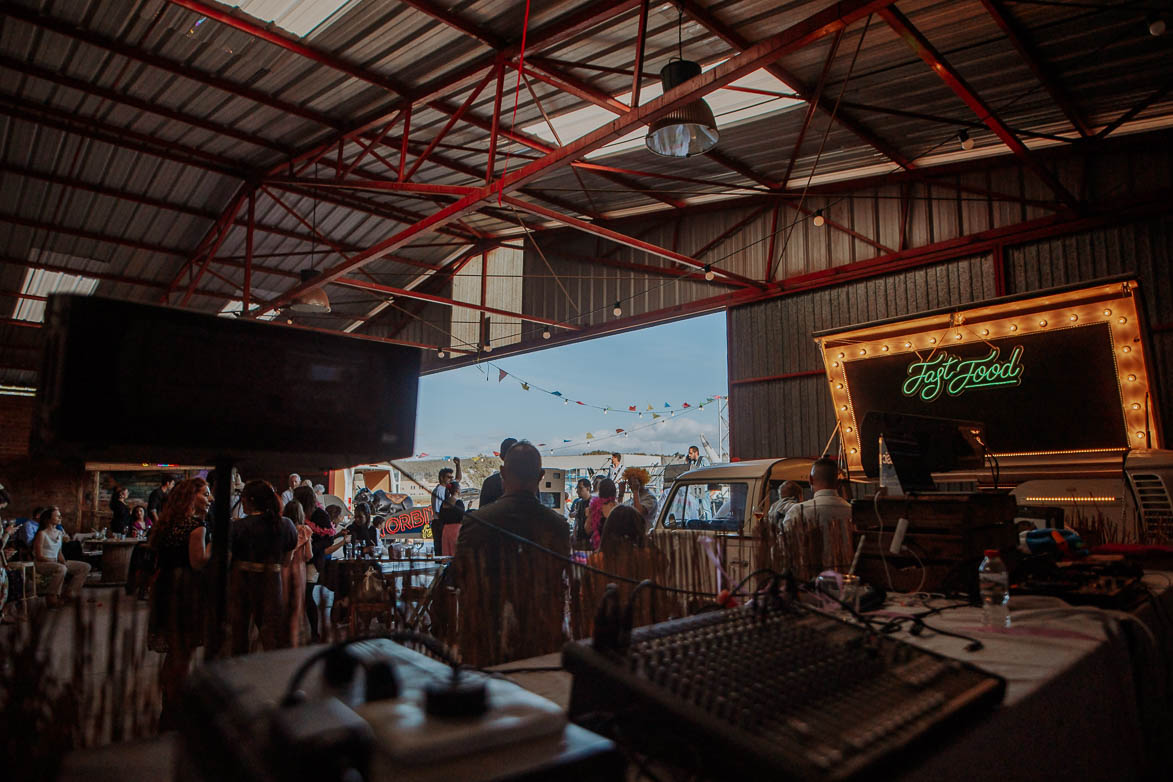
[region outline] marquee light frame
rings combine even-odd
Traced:
[[[1007,460],[1064,461],[1073,456],[1082,459],[1113,459],[1131,448],[1163,448],[1152,378],[1147,359],[1147,342],[1137,280],[1129,277],[1076,288],[1057,289],[1030,296],[979,303],[963,309],[941,310],[907,319],[865,325],[848,330],[814,335],[822,354],[841,443],[850,470],[863,474],[860,432],[847,375],[848,364],[903,354],[924,359],[952,346],[1104,323],[1110,328],[1117,383],[1122,405],[1121,445],[1117,448],[994,453],[1005,468]]]

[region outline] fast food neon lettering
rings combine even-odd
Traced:
[[[1001,360],[1001,350],[993,347],[986,356],[979,358],[964,358],[942,351],[928,360],[915,362],[909,365],[907,370],[908,378],[903,382],[902,391],[905,396],[919,396],[923,401],[932,402],[944,392],[952,396],[958,396],[970,390],[1020,385],[1024,367],[1020,362],[1023,350],[1021,346],[1016,346],[1007,359]]]

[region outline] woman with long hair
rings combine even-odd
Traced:
[[[57,607],[63,600],[68,600],[78,597],[92,567],[87,563],[74,560],[67,561],[62,552],[62,545],[69,538],[60,526],[61,513],[55,505],[41,511],[37,519],[40,528],[33,541],[34,566],[36,574],[50,577],[47,593],[48,602],[51,607]]]
[[[297,530],[297,538],[290,563],[284,566],[282,574],[285,596],[286,618],[290,647],[300,646],[304,619],[307,581],[307,563],[312,559],[312,532],[307,523],[313,513],[318,511],[316,493],[311,487],[299,486],[294,492],[294,500],[286,505],[285,515],[293,521]]]
[[[288,635],[284,628],[285,606],[282,567],[291,562],[299,534],[291,520],[283,516],[280,499],[269,483],[255,479],[244,486],[241,499],[246,516],[233,523],[231,539],[232,567],[230,582],[233,596],[231,613],[232,647],[234,654],[247,654],[250,650],[250,634],[255,625],[262,646],[266,651],[279,648]]]
[[[160,672],[163,706],[160,728],[171,727],[173,711],[178,700],[182,683],[188,672],[194,651],[204,644],[206,624],[202,570],[211,558],[206,526],[207,511],[212,498],[206,482],[199,477],[181,481],[168,494],[157,523],[153,526],[150,544],[156,553],[158,573],[151,599],[148,642],[149,649],[166,654]]]
[[[617,506],[617,488],[615,482],[608,477],[599,482],[598,489],[598,496],[591,499],[588,509],[588,517],[590,536],[592,548],[597,551],[600,547],[603,528],[606,519]]]
[[[312,534],[311,543],[312,557],[307,569],[305,600],[305,610],[310,629],[312,644],[321,641],[320,625],[329,615],[329,607],[332,603],[332,592],[320,583],[322,574],[333,553],[343,546],[348,538],[348,533],[338,533],[338,527],[342,514],[342,508],[337,505],[331,505],[326,510],[316,508],[306,523]],[[325,605],[320,607],[316,593],[320,593]]]

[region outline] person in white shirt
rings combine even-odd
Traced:
[[[810,483],[813,490],[812,499],[791,506],[783,518],[782,527],[784,533],[803,535],[817,532],[822,543],[820,552],[808,552],[811,557],[819,556],[822,561],[806,563],[817,573],[826,568],[838,566],[846,567],[850,560],[851,550],[850,536],[851,532],[852,511],[851,504],[838,493],[838,464],[832,459],[824,457],[813,462],[810,472]]]
[[[288,488],[282,493],[281,497],[282,507],[289,502],[294,501],[294,490],[301,485],[301,477],[298,473],[293,473],[288,476]]]
[[[47,594],[51,607],[59,605],[61,598],[70,599],[78,596],[92,568],[88,563],[77,561],[66,561],[61,552],[62,545],[68,536],[58,526],[61,520],[61,513],[57,507],[51,507],[44,510],[38,518],[40,527],[33,543],[35,569],[38,574],[46,574],[50,576]],[[69,583],[66,588],[66,577]]]
[[[618,453],[612,453],[609,460],[604,468],[604,472],[605,476],[618,484],[621,480],[624,473],[624,467],[622,461],[622,454]]]

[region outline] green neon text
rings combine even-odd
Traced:
[[[908,377],[901,388],[905,396],[918,396],[926,402],[934,401],[944,392],[957,397],[968,390],[1020,385],[1023,369],[1020,362],[1022,347],[1016,346],[1007,360],[1000,360],[1000,349],[992,348],[989,354],[980,358],[965,359],[942,351],[930,360],[914,362],[907,367]]]

